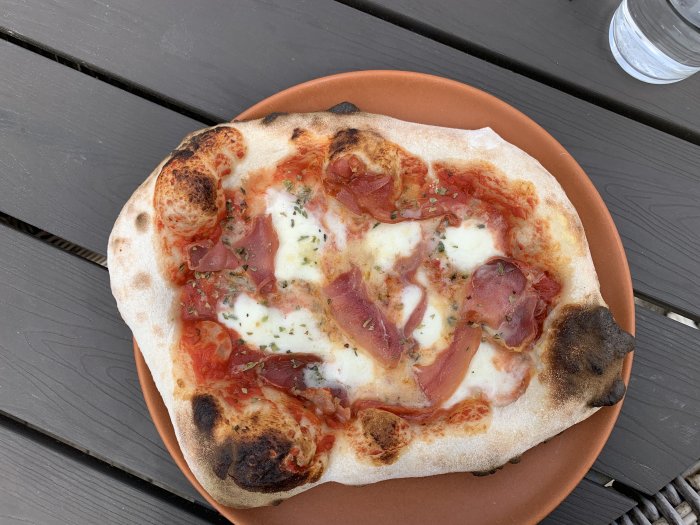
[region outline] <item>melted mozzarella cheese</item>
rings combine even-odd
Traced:
[[[369,230],[363,240],[367,254],[373,258],[373,265],[384,271],[390,270],[398,258],[409,256],[421,240],[422,232],[419,222],[406,221],[394,224],[381,224]]]
[[[343,348],[344,351],[334,352],[333,359],[328,361],[324,360],[316,369],[308,369],[304,370],[306,385],[312,387],[325,387],[344,386],[352,398],[354,392],[370,386],[374,382],[375,376],[374,360],[359,352]]]
[[[427,348],[436,344],[443,334],[444,324],[444,319],[442,314],[433,300],[429,297],[425,313],[423,318],[412,334],[414,338],[418,343],[420,348]]]
[[[309,310],[303,308],[286,313],[276,308],[272,308],[262,305],[246,294],[240,294],[232,306],[221,305],[218,317],[221,323],[239,333],[246,342],[272,352],[311,353],[322,359],[323,363],[317,367],[318,372],[306,369],[305,373],[309,386],[345,386],[351,398],[354,392],[365,386],[374,384],[377,379],[374,360],[360,351],[355,351],[350,345],[347,349],[343,343],[332,343],[326,334],[320,330],[315,317]]]
[[[331,234],[336,247],[340,251],[344,251],[347,246],[347,230],[344,224],[338,215],[332,212],[329,212],[324,215],[324,222]]]
[[[442,404],[443,408],[448,408],[468,398],[482,393],[489,399],[495,399],[501,396],[506,396],[517,388],[522,378],[513,376],[504,370],[497,369],[494,362],[496,351],[491,343],[482,341],[470,364],[468,371],[456,390],[450,398]]]
[[[420,302],[422,295],[422,291],[418,286],[412,285],[408,285],[402,289],[401,294],[402,309],[401,324],[405,325],[413,312]]]
[[[270,215],[278,238],[279,244],[275,258],[275,277],[279,280],[286,280],[299,279],[316,283],[321,282],[323,276],[319,266],[320,258],[326,243],[324,239],[324,231],[320,223],[311,213],[304,211],[305,216],[295,209],[296,205],[294,196],[288,193],[270,189],[267,193],[267,211]]]
[[[476,220],[466,220],[456,227],[446,227],[445,232],[445,238],[443,242],[447,259],[458,271],[470,272],[478,265],[491,257],[504,254],[496,248],[494,234],[482,223]]]

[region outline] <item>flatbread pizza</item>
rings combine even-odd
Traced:
[[[275,114],[259,120],[223,124],[190,134],[150,175],[124,206],[110,237],[108,255],[112,289],[122,316],[133,332],[171,418],[184,458],[203,487],[221,504],[241,508],[273,504],[326,481],[360,485],[387,479],[456,472],[487,473],[623,397],[622,360],[633,347],[633,337],[619,328],[603,300],[582,223],[558,182],[534,159],[489,129],[457,130],[405,122],[343,105],[335,111],[304,114]]]

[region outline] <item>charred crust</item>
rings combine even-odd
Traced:
[[[195,151],[210,148],[215,146],[218,138],[222,136],[226,137],[229,133],[229,128],[223,127],[217,127],[215,128],[211,128],[195,135],[188,141],[187,146],[190,149]]]
[[[220,479],[231,478],[237,485],[246,490],[254,492],[270,493],[289,490],[306,482],[309,474],[305,471],[293,472],[285,468],[287,457],[293,446],[292,442],[277,431],[267,431],[252,439],[238,440],[229,440],[220,445],[215,457],[213,466],[214,472]]]
[[[615,404],[623,398],[626,391],[625,385],[621,378],[617,377],[613,382],[608,391],[590,401],[591,406],[595,407],[610,406]]]
[[[398,458],[398,453],[407,443],[406,435],[408,426],[404,419],[390,412],[378,409],[366,409],[361,412],[359,416],[363,434],[368,441],[377,447],[382,451],[376,458],[381,462],[387,464],[393,463]]]
[[[215,398],[208,394],[194,396],[192,402],[193,418],[195,426],[199,431],[210,438],[216,425],[221,419],[221,414],[219,405]]]
[[[135,221],[135,225],[136,229],[140,232],[144,232],[148,230],[149,222],[149,216],[147,212],[141,212],[136,216]]]
[[[215,181],[207,174],[196,171],[177,169],[172,171],[173,180],[176,185],[182,188],[186,188],[185,194],[190,204],[194,205],[204,212],[215,213],[218,211],[217,202],[217,190]]]
[[[280,112],[273,112],[264,117],[261,121],[261,124],[266,125],[268,125],[275,121],[278,117],[282,116],[287,114],[288,113]]]
[[[607,308],[600,306],[591,307],[577,306],[569,306],[562,313],[560,318],[553,327],[553,336],[548,353],[549,369],[548,377],[554,387],[553,392],[556,399],[560,401],[585,396],[590,407],[613,405],[624,396],[625,386],[621,378],[622,363],[624,356],[634,348],[634,338],[618,326]]]
[[[358,107],[350,102],[346,101],[343,101],[331,107],[327,111],[331,113],[343,115],[356,113],[361,111]]]
[[[224,480],[227,478],[229,471],[234,460],[233,442],[229,440],[220,445],[215,452],[214,459],[212,467],[215,474],[219,479]]]
[[[305,133],[305,130],[302,129],[297,127],[297,128],[294,129],[292,134],[291,136],[291,140],[293,141],[300,137],[301,135]]]
[[[355,146],[359,143],[360,135],[360,130],[353,128],[348,128],[339,131],[335,134],[331,142],[329,152],[330,156],[333,157],[342,153]]]

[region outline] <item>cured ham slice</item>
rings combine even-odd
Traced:
[[[505,258],[497,257],[490,260],[475,271],[472,277],[464,310],[468,320],[484,323],[496,331],[497,335],[509,346],[516,347],[526,344],[535,339],[541,329],[541,322],[547,311],[548,305],[559,291],[559,285],[544,272],[522,263]]]
[[[351,270],[337,277],[334,281],[324,288],[324,293],[330,301],[330,311],[332,316],[341,329],[385,366],[390,367],[395,367],[401,356],[402,351],[400,334],[397,328],[377,305],[369,299],[360,271],[354,266]]]
[[[430,365],[415,367],[416,378],[421,388],[431,404],[438,405],[448,398],[456,390],[468,369],[470,361],[476,352],[480,343],[482,330],[462,323],[456,330],[452,342],[449,347],[441,352]]]
[[[237,268],[241,265],[240,261],[232,251],[219,239],[216,244],[209,240],[192,243],[186,247],[186,255],[188,267],[192,270],[200,272],[217,271],[225,269],[233,269]]]
[[[274,290],[275,284],[274,263],[277,250],[279,246],[279,240],[273,226],[271,216],[258,216],[253,219],[251,229],[247,235],[233,244],[233,248],[240,255],[244,267],[260,292],[269,292]]]

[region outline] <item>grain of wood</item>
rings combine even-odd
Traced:
[[[104,472],[91,468],[74,457],[63,454],[5,426],[0,424],[0,464],[2,471],[0,478],[0,522],[6,525],[23,524],[62,525],[101,524],[106,525],[159,524],[204,524],[213,522],[185,510],[166,500],[152,495],[113,477]]]
[[[553,2],[549,0],[530,0],[526,2],[515,2],[508,0],[470,0],[462,1],[440,0],[428,2],[417,0],[369,0],[358,4],[371,12],[373,6],[388,9],[392,16],[400,15],[408,26],[420,25],[441,33],[441,37],[488,56],[497,63],[505,61],[512,67],[576,92],[584,92],[584,96],[595,99],[604,99],[606,104],[614,104],[622,113],[629,111],[644,118],[658,120],[660,126],[669,125],[677,128],[680,134],[700,140],[700,107],[697,103],[697,94],[700,90],[700,77],[696,76],[682,82],[661,87],[643,83],[627,75],[613,58],[609,48],[608,31],[611,18],[621,0],[601,0],[593,2]]]
[[[607,525],[637,504],[631,499],[613,490],[601,486],[584,479],[564,501],[546,518],[542,521],[540,525],[569,525],[573,524],[582,525]]]
[[[489,91],[520,109],[552,133],[583,166],[601,193],[615,219],[627,251],[636,291],[700,318],[700,174],[700,148],[636,122],[343,5],[315,0],[302,3],[247,1],[172,1],[166,10],[155,0],[104,3],[88,0],[31,2],[10,0],[0,14],[0,23],[10,30],[196,110],[225,121],[253,103],[284,88],[315,77],[350,70],[376,68],[416,70],[450,77]],[[119,203],[185,132],[197,125],[70,70],[63,72],[5,48],[0,52],[0,64],[7,73],[0,81],[0,102],[5,116],[0,138],[1,170],[9,188],[2,188],[0,208],[85,247],[101,251]],[[36,202],[41,195],[51,195],[49,202]],[[26,186],[16,186],[18,178],[27,178]]]
[[[153,425],[141,394],[132,353],[131,335],[119,316],[109,289],[106,270],[0,225],[0,328],[0,410],[99,458],[190,499],[203,501],[172,461]]]
[[[700,374],[700,342],[697,330],[643,309],[637,309],[637,345],[630,384],[619,419],[602,453],[594,465],[595,469],[625,484],[648,494],[653,494],[684,471],[700,457],[700,390],[697,385]]]

